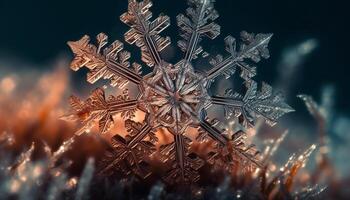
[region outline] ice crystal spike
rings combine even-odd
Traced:
[[[93,158],[89,158],[82,173],[81,178],[80,178],[77,191],[76,190],[75,200],[87,199],[89,197],[86,197],[87,191],[89,189],[94,172],[95,171],[94,160]]]
[[[229,170],[235,165],[245,166],[245,170],[261,167],[261,163],[256,148],[245,141],[245,133],[241,131],[223,130],[217,126],[215,120],[208,118],[206,113],[211,112],[209,108],[211,104],[224,105],[226,117],[234,117],[240,127],[253,125],[260,116],[267,122],[272,125],[284,114],[292,111],[291,107],[284,103],[280,95],[272,92],[272,88],[268,84],[263,84],[262,89],[258,92],[257,85],[252,79],[256,74],[256,69],[253,63],[257,63],[263,58],[267,59],[269,55],[267,47],[273,34],[254,34],[242,32],[239,42],[231,36],[226,37],[225,41],[228,57],[217,55],[210,63],[212,69],[200,74],[193,65],[193,60],[200,56],[205,57],[209,55],[199,44],[206,37],[214,40],[220,33],[220,26],[214,22],[219,16],[214,7],[214,0],[188,0],[189,7],[185,13],[177,15],[177,24],[180,30],[181,39],[177,44],[184,53],[184,57],[174,64],[166,62],[161,56],[160,52],[170,44],[170,39],[159,34],[170,25],[169,17],[162,15],[153,20],[151,10],[152,2],[148,0],[141,1],[129,0],[128,9],[119,19],[131,28],[125,34],[125,41],[129,44],[134,44],[141,49],[142,61],[154,69],[150,73],[143,75],[141,71],[141,65],[134,63],[131,68],[128,61],[131,56],[129,52],[123,50],[123,44],[117,40],[108,46],[107,37],[103,32],[96,37],[97,45],[91,44],[88,35],[77,41],[68,43],[75,56],[70,68],[77,70],[84,66],[91,70],[88,74],[88,82],[93,83],[102,78],[110,80],[112,85],[120,87],[116,89],[128,88],[128,83],[132,83],[138,87],[139,91],[132,92],[140,95],[132,99],[125,93],[120,96],[106,99],[106,95],[103,89],[96,89],[86,101],[82,101],[76,97],[71,98],[72,113],[64,118],[70,120],[78,120],[82,122],[82,127],[76,134],[85,133],[98,121],[101,133],[107,132],[113,124],[113,115],[120,114],[126,119],[125,124],[128,134],[117,134],[112,138],[111,149],[106,154],[100,174],[108,174],[120,171],[129,174],[134,173],[146,179],[153,171],[150,162],[150,156],[159,155],[159,159],[167,168],[162,176],[167,183],[190,183],[201,179],[198,171],[206,162],[214,166]],[[240,71],[242,78],[246,81],[247,91],[244,95],[228,91],[225,96],[209,95],[209,85],[219,76],[224,74],[227,78],[233,75],[236,70]],[[204,145],[208,142],[212,144],[208,146],[208,153],[197,152],[191,148],[194,142]],[[132,118],[136,109],[145,113],[145,118],[143,122],[134,122]],[[160,130],[165,130],[172,142],[159,141],[156,133]],[[198,136],[188,135],[189,126],[198,130]]]
[[[310,114],[314,117],[317,122],[318,126],[318,129],[320,144],[323,148],[324,147],[328,144],[326,144],[327,131],[328,125],[330,120],[329,120],[331,113],[332,102],[328,102],[331,101],[329,96],[333,94],[331,94],[332,92],[330,87],[327,92],[327,90],[326,90],[322,100],[323,100],[322,104],[320,106],[311,96],[303,94],[296,96],[299,98],[303,100]]]
[[[316,185],[316,186],[304,188],[303,189],[301,192],[297,193],[296,193],[295,197],[298,199],[303,199],[307,200],[320,199],[320,194],[324,192],[323,191],[327,189],[327,187],[323,187]]]
[[[263,151],[262,157],[265,163],[273,156],[279,147],[280,145],[284,140],[288,133],[288,131],[285,131],[280,137],[274,140],[268,140],[267,143],[268,143],[265,148],[264,153]]]
[[[61,196],[65,188],[65,184],[67,180],[67,176],[64,174],[63,174],[54,179],[51,183],[48,191],[47,198],[49,200],[53,200],[60,199]]]
[[[12,170],[16,170],[18,174],[21,169],[21,168],[25,167],[25,165],[29,162],[30,162],[32,155],[34,151],[34,146],[35,148],[34,141],[31,145],[31,147],[26,151],[22,153],[21,154],[17,160],[9,169]]]
[[[151,189],[148,195],[147,199],[150,200],[156,200],[161,198],[162,192],[164,192],[164,185],[160,183],[158,183],[154,185]]]
[[[44,150],[48,159],[49,162],[48,166],[51,168],[53,168],[58,160],[61,158],[63,154],[67,152],[67,151],[71,149],[73,142],[74,144],[75,138],[74,136],[69,139],[63,142],[63,144],[54,152],[52,152],[52,150],[44,141]]]

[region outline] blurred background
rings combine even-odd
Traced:
[[[349,175],[350,163],[347,162],[350,143],[350,100],[348,54],[350,44],[348,39],[349,13],[346,1],[312,0],[217,0],[215,7],[221,17],[216,21],[221,25],[222,35],[213,41],[206,41],[204,46],[210,54],[224,53],[224,36],[231,35],[238,37],[241,30],[257,33],[274,33],[269,46],[271,58],[259,63],[257,80],[266,82],[285,93],[286,101],[297,111],[283,117],[276,129],[282,131],[288,129],[289,134],[279,156],[284,162],[291,153],[307,147],[311,144],[319,142],[318,125],[319,121],[309,113],[303,101],[295,96],[305,94],[312,96],[322,109],[326,110],[327,142],[330,151],[329,157],[337,172],[338,177],[345,180]],[[85,72],[69,72],[69,63],[73,56],[66,44],[67,41],[80,39],[84,34],[94,36],[101,32],[108,34],[111,40],[122,40],[127,28],[118,18],[127,8],[127,0],[74,0],[46,1],[42,0],[22,1],[0,0],[0,131],[25,133],[27,139],[35,136],[28,136],[27,132],[38,133],[34,138],[46,140],[52,146],[57,146],[74,132],[74,126],[58,120],[58,116],[63,115],[68,107],[68,98],[72,93],[86,97],[94,87],[85,82]],[[175,62],[183,55],[176,46],[176,42],[179,38],[175,18],[187,8],[186,1],[175,1],[153,0],[154,6],[152,10],[155,15],[162,12],[171,17],[172,25],[163,34],[172,37],[173,45],[167,49],[164,55],[167,61]],[[140,54],[136,47],[125,45],[132,53],[132,60],[140,63]],[[226,80],[221,84],[230,84],[230,80]],[[94,150],[87,148],[84,152],[93,152]],[[196,67],[201,68],[201,62],[197,62]],[[55,126],[58,130],[51,130]],[[264,138],[269,135],[258,136]]]

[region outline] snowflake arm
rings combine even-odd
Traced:
[[[161,37],[159,34],[170,25],[170,20],[168,16],[161,15],[153,21],[150,21],[152,14],[149,10],[152,5],[152,2],[148,0],[137,2],[137,0],[129,0],[128,12],[124,13],[120,18],[122,22],[128,25],[131,29],[125,33],[125,40],[130,44],[134,44],[141,48],[142,55],[142,59],[148,66],[153,67],[154,65],[158,66],[162,66],[162,59],[159,53],[171,43],[170,38],[168,37]]]
[[[203,119],[200,124],[199,134],[197,138],[198,141],[205,141],[209,138],[215,142],[216,144],[214,149],[208,153],[208,162],[212,164],[219,162],[221,166],[223,164],[225,169],[230,169],[230,166],[235,165],[234,161],[239,161],[239,163],[245,163],[250,166],[255,167],[261,167],[258,155],[259,153],[256,149],[254,145],[247,146],[245,142],[246,135],[243,131],[239,131],[230,136],[224,131],[218,130],[215,126],[215,122],[209,122]]]
[[[211,123],[204,119],[201,119],[199,123],[200,128],[205,131],[206,134],[221,146],[225,146],[227,144],[228,140],[222,133],[222,132],[213,126],[212,123]]]
[[[242,131],[237,131],[239,132],[234,133],[232,137],[232,141],[230,141],[230,145],[228,147],[228,151],[232,154],[239,157],[240,161],[240,165],[242,165],[246,164],[255,167],[262,168],[261,159],[260,161],[259,155],[260,153],[253,144],[247,145],[245,141],[246,141],[246,135],[247,134]]]
[[[126,89],[123,94],[116,97],[111,96],[106,100],[104,89],[99,88],[94,90],[90,96],[85,102],[80,100],[78,97],[72,96],[70,100],[70,103],[73,110],[72,114],[71,114],[63,118],[70,120],[80,120],[83,124],[81,128],[76,132],[77,136],[87,131],[92,127],[94,122],[97,121],[99,122],[99,128],[101,133],[107,132],[113,123],[113,114],[121,113],[122,117],[127,118],[133,117],[138,104],[138,100],[130,100]]]
[[[113,151],[107,155],[106,164],[103,168],[100,174],[113,173],[116,167],[121,169],[128,174],[133,172],[143,178],[149,177],[150,173],[147,164],[143,161],[150,155],[155,152],[155,143],[158,141],[153,131],[153,127],[147,123],[143,124],[135,122],[131,120],[126,120],[125,126],[129,134],[124,138],[119,135],[114,136],[112,139],[112,145]]]
[[[134,70],[129,69],[130,63],[127,61],[130,57],[130,53],[124,50],[123,49],[123,44],[117,40],[113,42],[110,46],[101,51],[103,47],[107,44],[107,36],[101,32],[97,37],[98,47],[90,43],[90,38],[86,35],[79,40],[75,41],[68,42],[68,44],[72,50],[75,55],[75,57],[71,64],[71,69],[76,71],[85,66],[90,70],[87,76],[87,81],[92,84],[102,78],[109,79],[112,86],[116,86],[122,88],[129,82],[139,85],[142,79],[140,75],[140,65],[133,63]]]
[[[161,147],[161,153],[163,156],[162,161],[165,163],[170,163],[171,167],[167,172],[164,178],[165,181],[169,183],[189,183],[198,181],[200,177],[198,173],[198,169],[204,165],[204,161],[194,154],[189,152],[190,144],[191,144],[191,140],[183,135],[177,133],[174,137],[174,142],[170,143]]]
[[[220,55],[219,55],[209,63],[214,67],[205,74],[209,82],[212,82],[217,76],[221,75],[225,75],[225,78],[228,78],[234,74],[237,66],[241,69],[241,77],[248,81],[251,78],[256,75],[256,68],[250,64],[245,61],[248,59],[256,63],[260,61],[262,57],[263,58],[269,58],[269,52],[267,48],[269,42],[273,34],[250,34],[244,31],[241,34],[242,43],[237,49],[236,39],[231,36],[226,37],[225,41],[226,45],[226,49],[231,55],[225,59]]]
[[[253,81],[249,82],[251,83],[247,83],[248,89],[244,97],[237,93],[233,93],[233,90],[226,90],[224,97],[215,96],[211,97],[211,103],[218,105],[223,105],[225,110],[225,116],[228,118],[233,115],[238,116],[242,116],[244,121],[244,126],[253,126],[259,117],[262,117],[269,125],[273,126],[278,118],[287,113],[294,111],[291,107],[284,103],[282,96],[278,93],[273,93],[271,86],[265,83],[263,83],[261,91],[257,91],[257,83]]]
[[[198,55],[203,52],[202,46],[197,46],[201,40],[201,37],[204,35],[212,39],[216,38],[220,33],[220,26],[213,22],[211,22],[219,17],[218,13],[214,9],[213,0],[193,0],[189,2],[190,8],[188,8],[186,12],[187,16],[180,14],[177,17],[177,24],[181,31],[180,36],[184,39],[178,41],[178,45],[185,54],[185,59],[188,64],[193,58],[197,58]]]
[[[173,142],[169,144],[161,146],[161,155],[163,155],[162,161],[165,163],[170,163],[170,170],[167,171],[164,177],[164,180],[169,183],[189,183],[198,181],[199,179],[198,169],[204,165],[204,161],[195,154],[189,152],[192,141],[183,134],[188,126],[188,124],[181,123],[180,108],[176,108],[172,110],[173,119],[175,119],[173,128],[167,128],[172,134],[174,138]]]

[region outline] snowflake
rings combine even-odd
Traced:
[[[154,155],[160,155],[159,160],[165,165],[167,170],[163,175],[164,180],[170,183],[187,182],[194,182],[200,179],[198,171],[205,163],[227,169],[238,163],[247,168],[260,167],[258,153],[254,146],[246,144],[244,128],[253,127],[258,118],[263,118],[269,125],[274,125],[279,117],[294,110],[284,103],[280,94],[273,92],[270,85],[263,83],[260,91],[256,82],[252,79],[256,74],[256,69],[253,63],[257,63],[263,58],[267,59],[269,55],[267,45],[273,34],[252,34],[242,31],[240,42],[231,36],[225,38],[226,50],[229,55],[225,58],[219,54],[210,61],[211,69],[202,73],[195,70],[193,61],[198,58],[210,56],[199,44],[205,37],[212,39],[216,38],[220,33],[220,26],[214,22],[219,16],[213,5],[213,0],[188,0],[189,7],[186,11],[186,15],[181,14],[177,16],[177,24],[180,29],[182,39],[177,44],[184,53],[184,58],[174,65],[162,59],[160,52],[171,44],[170,37],[160,37],[160,33],[170,25],[170,20],[168,16],[161,15],[153,21],[150,9],[152,2],[148,0],[141,1],[129,0],[128,11],[120,17],[121,21],[129,26],[130,30],[125,33],[125,41],[130,44],[134,44],[141,49],[142,61],[153,69],[150,73],[143,75],[141,65],[136,63],[129,64],[130,53],[123,49],[123,43],[117,40],[108,46],[107,37],[103,32],[96,36],[97,45],[90,44],[90,37],[85,36],[78,41],[68,43],[75,55],[70,67],[76,71],[84,66],[88,68],[87,81],[92,84],[103,78],[110,80],[110,85],[124,91],[121,95],[107,98],[103,88],[97,88],[85,102],[76,97],[71,97],[71,104],[74,112],[69,115],[69,119],[82,121],[82,127],[76,134],[82,134],[91,128],[97,120],[101,134],[108,132],[113,124],[113,115],[120,114],[125,120],[125,126],[128,132],[126,136],[116,135],[112,138],[111,145],[114,150],[106,153],[105,164],[101,170],[101,174],[107,174],[117,170],[128,174],[132,173],[144,178],[148,177],[152,172],[149,159]],[[220,96],[210,95],[210,85],[220,76],[224,76],[228,80],[236,71],[240,71],[240,76],[245,82],[246,91],[244,95],[236,93],[231,89],[226,90],[225,95]],[[210,105],[220,105],[224,107],[226,117],[239,123],[240,130],[234,131],[220,128],[216,119],[207,119]],[[156,133],[160,129],[165,129],[174,139],[169,143],[160,145],[158,149],[159,138]],[[130,84],[137,85],[139,95],[134,98],[130,97],[126,88]],[[142,123],[132,120],[137,110],[143,111],[147,115]],[[199,143],[206,146],[205,150],[197,153],[192,147],[193,143]],[[187,132],[190,127],[199,130],[195,138],[189,136]]]

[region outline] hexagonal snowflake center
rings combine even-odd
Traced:
[[[152,85],[145,86],[150,90],[145,97],[145,103],[146,103],[150,114],[153,115],[156,120],[162,124],[168,126],[174,126],[174,123],[184,123],[189,121],[193,115],[197,115],[204,102],[206,91],[199,78],[199,77],[189,70],[184,71],[178,70],[169,70],[167,73],[161,72],[155,74],[147,79],[147,81],[152,80]]]

